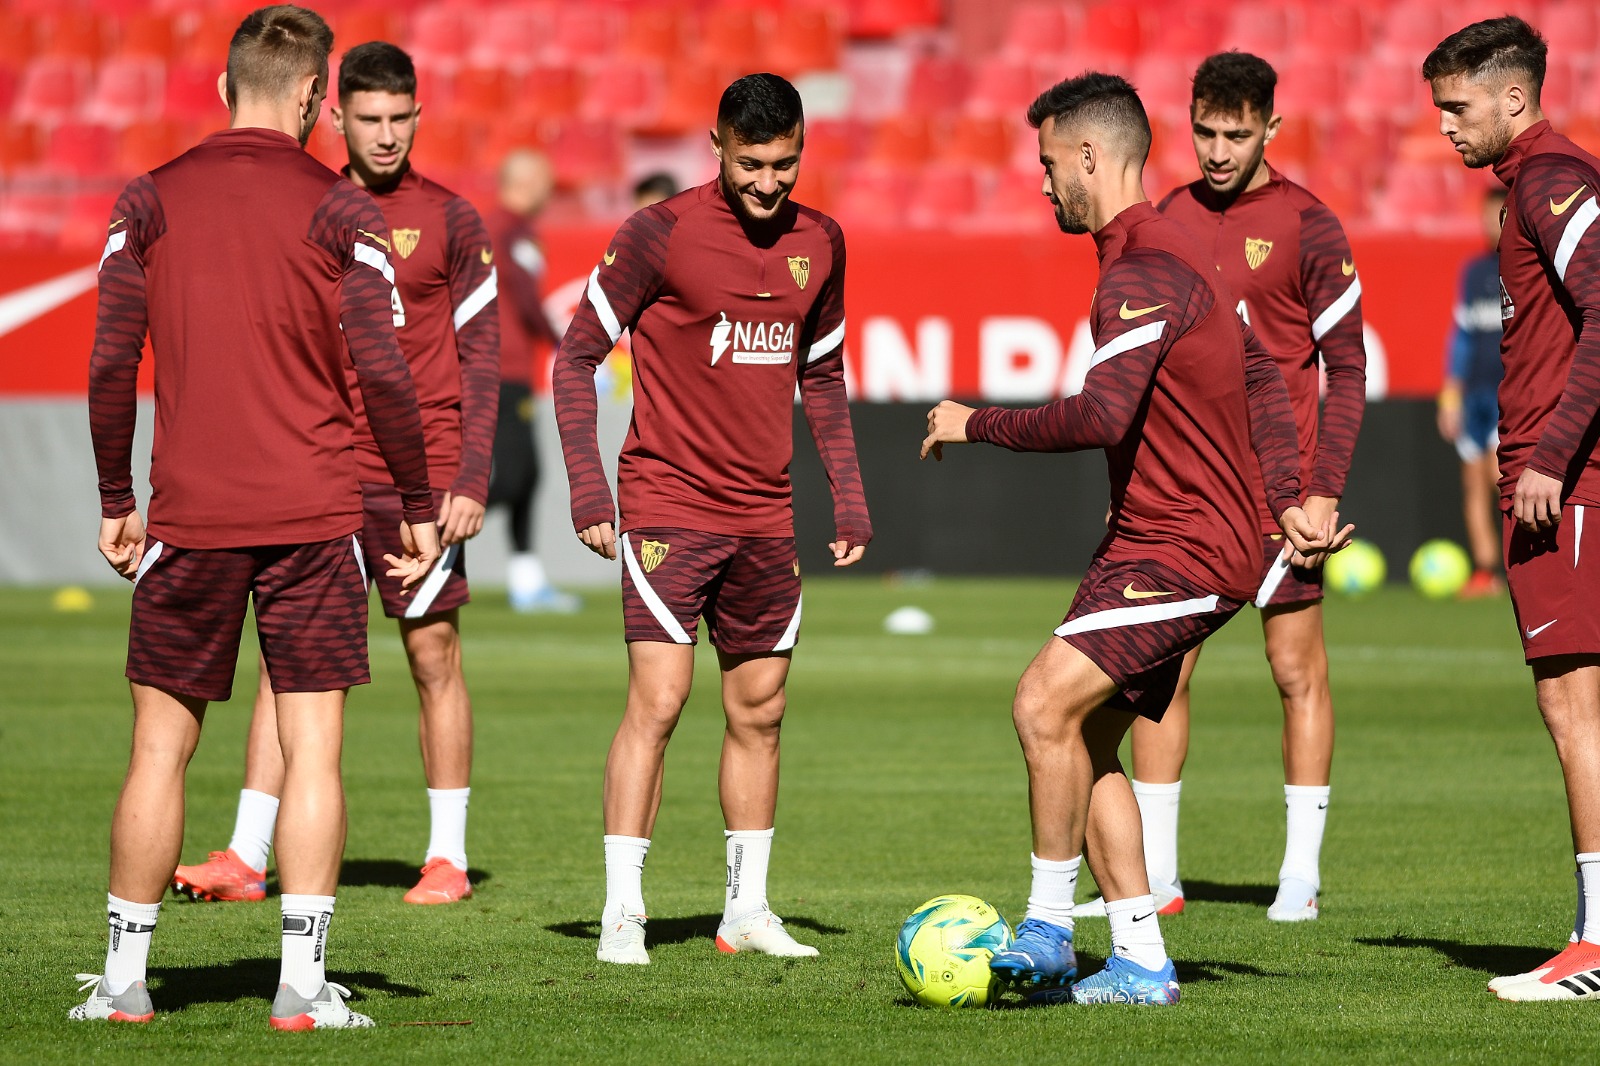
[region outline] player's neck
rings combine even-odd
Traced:
[[[1142,174],[1137,168],[1123,176],[1113,188],[1098,196],[1091,194],[1088,224],[1091,232],[1098,232],[1128,208],[1148,200],[1142,186]]]
[[[1544,121],[1548,118],[1538,106],[1528,108],[1511,120],[1512,141],[1534,126]]]
[[[302,128],[301,110],[297,102],[264,102],[251,100],[238,102],[231,117],[230,129],[260,128],[280,132],[299,141]]]
[[[401,160],[397,170],[391,174],[377,175],[366,172],[352,157],[345,171],[348,179],[359,188],[371,190],[387,190],[397,185],[409,171],[409,157]]]

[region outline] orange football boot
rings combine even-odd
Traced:
[[[231,848],[225,851],[212,851],[206,862],[198,865],[177,867],[172,882],[175,891],[197,901],[262,901],[266,895],[265,871],[250,868]]]
[[[440,904],[456,902],[469,898],[472,894],[472,888],[466,874],[446,858],[436,857],[428,861],[422,869],[420,881],[403,897],[405,902],[415,904]]]

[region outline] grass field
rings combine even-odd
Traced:
[[[913,1007],[896,980],[890,952],[900,919],[923,899],[949,890],[979,894],[1019,919],[1029,884],[1025,776],[1007,712],[1015,678],[1064,610],[1070,586],[1049,580],[951,581],[897,588],[874,579],[810,581],[805,627],[793,674],[771,899],[799,938],[822,948],[817,961],[719,956],[711,942],[721,905],[723,853],[714,777],[721,728],[710,655],[669,755],[666,797],[646,875],[653,966],[603,968],[593,959],[602,881],[599,776],[626,682],[616,595],[600,592],[576,618],[518,618],[489,596],[466,612],[467,656],[479,731],[469,843],[479,889],[473,901],[441,909],[403,906],[427,833],[412,695],[392,623],[375,620],[374,684],[353,694],[348,715],[349,848],[330,949],[330,977],[354,988],[380,1028],[353,1033],[273,1034],[265,1024],[277,966],[277,905],[166,905],[150,961],[157,1022],[142,1028],[68,1024],[76,971],[101,969],[107,827],[126,758],[129,713],[122,671],[128,592],[101,590],[90,613],[52,613],[47,590],[0,590],[0,973],[0,1059],[18,1062],[812,1062],[1025,1063],[1050,1060],[1193,1062],[1595,1061],[1600,1005],[1502,1005],[1483,990],[1486,978],[1541,962],[1569,933],[1574,882],[1558,769],[1535,710],[1506,602],[1428,604],[1404,589],[1329,605],[1328,619],[1339,732],[1320,921],[1286,928],[1266,921],[1283,839],[1278,707],[1250,611],[1210,644],[1195,683],[1195,729],[1184,799],[1182,857],[1190,909],[1162,924],[1184,985],[1177,1009],[1073,1008],[937,1013]],[[190,774],[185,861],[227,844],[238,786],[253,662],[246,663],[232,704],[215,706]],[[880,619],[899,604],[922,605],[939,619],[935,636],[886,637]],[[1082,922],[1078,941],[1091,966],[1107,948],[1105,924]]]

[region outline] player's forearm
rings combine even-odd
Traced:
[[[596,425],[598,408],[594,377],[596,369],[611,347],[608,339],[604,351],[599,350],[599,338],[606,337],[596,322],[586,321],[582,308],[555,358],[552,376],[552,392],[570,489],[572,519],[576,530],[616,520],[615,507],[599,450]]]
[[[974,412],[967,424],[967,434],[970,441],[988,443],[1015,451],[1038,452],[1058,452],[1111,447],[1125,437],[1132,418],[1122,419],[1097,396],[1087,392],[1030,409],[981,408]]]
[[[499,400],[499,318],[493,301],[463,326],[457,335],[457,346],[461,362],[462,440],[460,467],[451,491],[456,494],[486,505]]]
[[[380,274],[361,269],[347,276],[343,288],[341,322],[372,434],[401,497],[406,522],[433,522],[435,516],[420,413],[411,374],[394,334],[388,286]]]
[[[1364,351],[1359,351],[1360,358],[1326,359],[1327,390],[1324,402],[1317,453],[1308,491],[1312,495],[1338,497],[1343,495],[1356,443],[1364,416],[1366,380]]]
[[[1591,429],[1600,406],[1600,310],[1585,310],[1584,325],[1575,350],[1564,390],[1528,463],[1529,468],[1563,481]]]
[[[1300,502],[1299,456],[1294,414],[1287,387],[1275,362],[1258,343],[1246,343],[1246,390],[1252,448],[1256,453],[1272,514],[1277,515]]]
[[[802,407],[829,482],[834,504],[836,536],[853,544],[865,545],[871,541],[872,531],[853,433],[841,362],[831,358],[814,373],[809,366],[801,384]]]
[[[102,267],[95,334],[89,369],[88,410],[102,506],[102,518],[121,518],[137,509],[130,470],[137,413],[137,377],[147,321],[143,271],[136,264],[114,259]]]

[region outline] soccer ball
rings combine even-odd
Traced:
[[[994,954],[1011,946],[1012,934],[1009,925],[993,906],[971,895],[941,895],[922,904],[904,921],[897,940],[896,957],[898,973],[907,991],[922,1005],[943,1008],[987,1006],[997,993],[997,983],[988,965]]]
[[[1383,584],[1386,576],[1386,564],[1382,552],[1369,541],[1355,539],[1345,548],[1329,557],[1324,564],[1324,586],[1347,596],[1358,597],[1373,591]]]
[[[1444,599],[1455,595],[1466,583],[1472,573],[1472,564],[1466,552],[1454,542],[1444,539],[1435,539],[1425,542],[1412,556],[1409,566],[1410,580],[1417,591],[1428,599]]]

